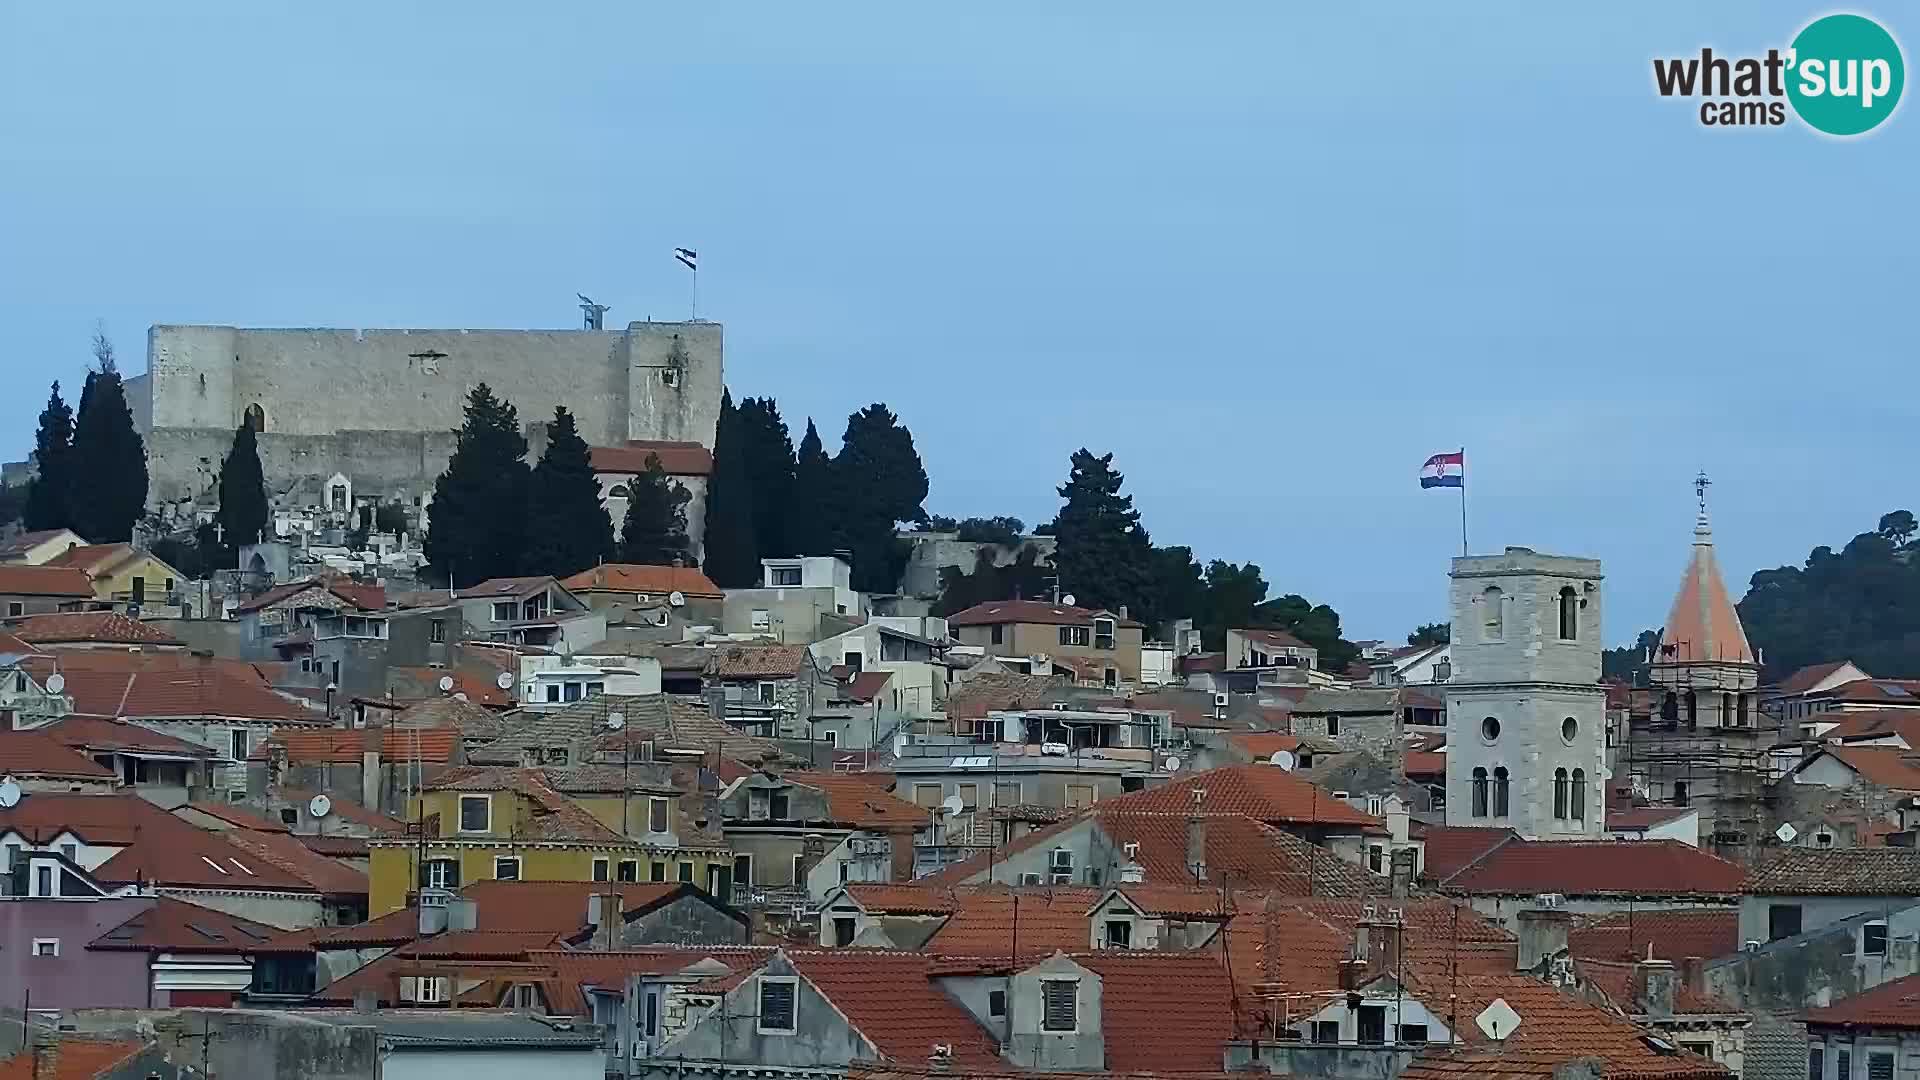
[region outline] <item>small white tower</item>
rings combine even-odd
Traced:
[[[1452,561],[1451,588],[1453,678],[1446,684],[1448,722],[1446,820],[1449,825],[1510,827],[1528,839],[1598,839],[1605,835],[1605,689],[1598,682],[1601,670],[1601,568],[1598,560],[1539,554],[1527,548],[1509,547],[1500,555],[1459,557]]]

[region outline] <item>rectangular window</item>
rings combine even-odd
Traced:
[[[1895,1055],[1890,1052],[1870,1052],[1868,1056],[1867,1080],[1893,1080],[1895,1069]]]
[[[645,1025],[644,1030],[647,1037],[652,1038],[658,1036],[660,1013],[660,995],[656,992],[650,992],[645,995]]]
[[[42,865],[36,868],[36,882],[34,895],[41,897],[53,897],[56,892],[53,881],[53,872],[52,867]]]
[[[425,887],[441,889],[456,889],[460,886],[459,873],[459,862],[448,859],[437,859],[428,861],[422,864],[422,882]]]
[[[1382,1005],[1362,1005],[1358,1011],[1357,1032],[1357,1040],[1363,1044],[1378,1044],[1385,1042],[1386,1026],[1386,1007]]]
[[[653,861],[650,865],[650,880],[653,882],[663,882],[667,880],[667,870],[665,861]]]
[[[516,856],[499,856],[494,859],[494,876],[496,880],[511,881],[518,881],[520,877],[520,858]]]
[[[1000,624],[993,624],[990,629],[990,640],[992,644],[997,645],[1004,644],[1004,627]]]
[[[781,821],[790,820],[790,795],[785,791],[770,792],[769,801],[769,816],[774,820]]]
[[[1835,1080],[1851,1080],[1851,1048],[1836,1048]]]
[[[605,688],[604,682],[588,682],[585,688],[587,697],[591,697],[603,693]]]
[[[8,613],[9,617],[15,617],[25,615],[24,602],[20,601],[10,601],[8,604]]]
[[[561,686],[555,683],[550,683],[545,686],[545,700],[549,703],[560,703]]]
[[[913,787],[913,800],[915,804],[925,809],[931,809],[941,805],[943,797],[943,789],[940,783],[916,783]]]
[[[1680,1042],[1679,1045],[1682,1050],[1710,1059],[1714,1058],[1713,1049],[1713,1044],[1708,1042]]]
[[[1340,734],[1340,718],[1336,715],[1328,715],[1326,723],[1328,737],[1337,736]]]
[[[1400,1024],[1398,1031],[1398,1041],[1402,1044],[1425,1044],[1429,1038],[1427,1024]]]
[[[678,864],[679,881],[685,883],[690,883],[694,881],[694,865],[690,862],[683,861]]]
[[[1093,805],[1095,801],[1095,788],[1091,785],[1067,784],[1065,788],[1066,808],[1071,809],[1080,809]]]
[[[1111,619],[1097,619],[1094,623],[1094,647],[1105,650],[1112,650],[1116,648],[1115,628],[1117,623]]]
[[[492,618],[494,622],[509,623],[515,621],[517,605],[511,601],[493,604]]]
[[[1042,1031],[1053,1033],[1072,1033],[1077,1031],[1077,980],[1058,980],[1050,979],[1041,981],[1043,1005]]]
[[[835,945],[844,947],[852,945],[856,935],[857,920],[852,917],[835,917],[833,921]]]
[[[1105,927],[1105,943],[1108,948],[1123,949],[1130,948],[1130,943],[1132,923],[1127,920],[1108,920]]]
[[[1799,935],[1802,931],[1802,908],[1796,904],[1770,904],[1769,909],[1769,941],[1775,941]]]
[[[1824,1073],[1824,1061],[1823,1046],[1815,1045],[1809,1048],[1808,1057],[1808,1080],[1826,1080]]]
[[[471,832],[484,833],[490,831],[491,803],[491,795],[461,795],[459,801],[460,820],[459,827],[461,832]]]
[[[1084,647],[1088,645],[1091,639],[1090,628],[1083,626],[1061,626],[1058,631],[1059,645],[1068,646]]]
[[[609,857],[594,857],[592,861],[592,881],[597,882],[605,882],[609,881],[611,870],[611,862]]]
[[[67,860],[77,862],[79,851],[79,845],[71,843],[60,844],[59,851]],[[1881,927],[1883,942],[1885,928],[1883,924]]]
[[[630,883],[639,881],[639,861],[634,859],[621,859],[617,867],[617,881]]]
[[[774,587],[797,587],[801,585],[802,576],[800,567],[795,566],[771,567],[770,576],[770,584]]]
[[[663,834],[669,832],[669,799],[662,797],[650,797],[649,802],[648,829],[651,834]]]
[[[775,684],[771,682],[759,682],[758,687],[758,701],[763,704],[772,704],[775,700]]]
[[[1313,1023],[1312,1041],[1316,1043],[1331,1044],[1336,1044],[1340,1042],[1340,1026],[1338,1021],[1317,1021]]]
[[[797,995],[796,978],[763,976],[759,980],[759,1004],[757,1022],[758,1033],[791,1034],[796,1030],[796,999]]]
[[[576,702],[582,699],[583,693],[583,683],[574,681],[567,681],[563,687],[563,702]]]
[[[59,957],[59,939],[45,938],[38,938],[33,941],[32,950],[35,957]]]
[[[989,995],[988,1008],[990,1018],[1003,1018],[1006,1013],[1006,992],[1002,990],[990,990]]]
[[[243,729],[232,729],[230,733],[230,746],[232,759],[237,762],[247,762],[250,749],[250,732]]]
[[[963,809],[972,810],[978,806],[978,783],[958,783],[956,791],[963,804]]]
[[[1888,934],[1888,925],[1883,922],[1873,922],[1864,925],[1862,931],[1862,954],[1866,956],[1885,956],[1887,952]]]
[[[790,880],[794,886],[802,886],[806,883],[804,870],[805,858],[804,854],[796,854],[791,857]]]
[[[430,638],[430,643],[442,643],[446,642],[445,621],[440,619],[434,619],[429,622]]]
[[[736,854],[733,859],[733,881],[736,886],[746,886],[753,884],[752,869],[752,856],[748,854]]]

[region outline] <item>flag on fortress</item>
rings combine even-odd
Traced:
[[[691,270],[697,270],[697,251],[677,246],[674,250],[675,258]]]
[[[1421,469],[1420,482],[1422,488],[1443,487],[1464,487],[1464,451],[1435,454],[1429,458]]]

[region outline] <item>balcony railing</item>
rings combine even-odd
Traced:
[[[785,886],[768,886],[735,884],[733,888],[733,905],[738,908],[805,908],[811,905],[811,895],[805,887]]]

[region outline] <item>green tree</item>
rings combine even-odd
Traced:
[[[704,540],[706,575],[723,588],[751,587],[760,577],[750,465],[738,409],[733,404],[729,392],[724,391],[716,434],[713,469],[707,494]],[[630,499],[629,518],[633,513]]]
[[[1316,604],[1297,594],[1288,594],[1260,605],[1254,609],[1255,626],[1285,630],[1318,650],[1320,670],[1338,673],[1344,671],[1359,655],[1358,647],[1341,636],[1340,615],[1328,605]]]
[[[1054,559],[1063,592],[1071,592],[1082,607],[1113,610],[1126,605],[1131,616],[1151,624],[1152,544],[1129,495],[1119,494],[1125,477],[1112,467],[1112,454],[1097,456],[1083,447],[1072,455],[1069,478],[1057,491],[1065,501],[1055,520],[1057,547]]]
[[[1633,645],[1602,650],[1602,678],[1620,679],[1631,686],[1646,686],[1650,684],[1650,666],[1648,658],[1657,650],[1662,631],[1658,629],[1641,630]]]
[[[375,516],[375,525],[378,531],[398,537],[406,535],[409,531],[408,511],[405,504],[396,500],[391,500],[380,505]]]
[[[514,405],[496,397],[486,383],[480,383],[470,392],[455,449],[446,471],[436,480],[424,550],[431,568],[455,586],[469,586],[483,580],[518,574],[525,560],[529,469],[524,459],[528,448]]]
[[[1450,623],[1430,623],[1418,625],[1407,637],[1407,645],[1412,646],[1430,646],[1450,643]]]
[[[59,383],[55,380],[47,403],[39,418],[34,456],[36,474],[29,486],[23,514],[25,527],[30,530],[46,530],[75,527],[71,498],[74,486],[71,470],[74,419],[72,410],[62,398]]]
[[[1020,518],[1008,516],[970,517],[956,523],[957,538],[963,542],[993,543],[1011,547],[1018,543],[1024,530],[1024,524]]]
[[[256,432],[251,425],[243,422],[236,431],[228,454],[223,461],[218,480],[219,505],[215,519],[219,523],[222,548],[237,550],[239,546],[259,543],[267,533],[270,514],[262,467],[258,456]]]
[[[693,560],[687,529],[686,507],[692,495],[687,489],[669,480],[657,456],[649,454],[644,471],[631,482],[629,499],[621,536],[621,557],[623,561],[651,565],[691,565]]]
[[[875,403],[849,416],[840,451],[833,459],[831,475],[839,513],[839,545],[853,553],[853,588],[865,592],[892,592],[897,586],[907,553],[895,536],[898,523],[924,521],[923,504],[928,492],[928,478],[909,429],[883,404]]]
[[[956,532],[959,527],[959,521],[955,518],[943,515],[932,515],[928,518],[927,525],[928,530],[940,532]]]
[[[751,500],[756,551],[761,558],[796,554],[787,527],[788,519],[787,508],[792,501],[796,467],[795,452],[788,429],[773,398],[746,398],[740,403],[738,416],[743,447],[753,488]]]
[[[1877,532],[1897,546],[1905,546],[1920,528],[1912,512],[1907,510],[1897,510],[1881,516]]]
[[[531,475],[527,535],[526,572],[564,577],[592,567],[614,554],[613,525],[601,498],[599,486],[590,461],[590,448],[578,432],[574,416],[561,405],[548,426],[548,442]]]
[[[1193,619],[1197,628],[1207,622],[1207,589],[1204,569],[1187,546],[1153,547],[1150,555],[1149,572],[1151,601],[1149,606],[1152,616],[1163,622],[1180,619]],[[1152,636],[1154,627],[1147,632]]]
[[[87,375],[74,425],[70,497],[74,530],[97,544],[131,540],[133,528],[144,510],[149,481],[145,446],[135,429],[111,343],[103,332],[96,332],[93,341],[95,364]]]
[[[1261,620],[1259,607],[1265,599],[1269,588],[1258,565],[1251,562],[1241,565],[1213,559],[1206,569],[1204,615],[1200,624],[1204,647],[1211,650],[1224,649],[1226,630],[1271,625]]]
[[[1784,566],[1754,573],[1738,609],[1751,643],[1761,652],[1763,679],[1779,679],[1806,665],[1848,658],[1879,678],[1920,677],[1920,563],[1910,542],[1899,541],[1910,523],[1902,510],[1883,515],[1876,531],[1857,535],[1838,552],[1824,545],[1813,548],[1802,567]]]
[[[1037,547],[1025,543],[1008,564],[997,564],[994,549],[984,548],[978,551],[972,571],[962,572],[956,565],[941,568],[942,593],[934,608],[934,614],[948,616],[980,603],[1011,599],[1033,599],[1049,593],[1052,574],[1051,564],[1043,562]]]
[[[836,542],[834,523],[837,517],[833,493],[832,461],[826,453],[813,421],[809,418],[804,436],[799,444],[787,512],[786,535],[789,554],[797,556],[815,556],[831,554]]]

